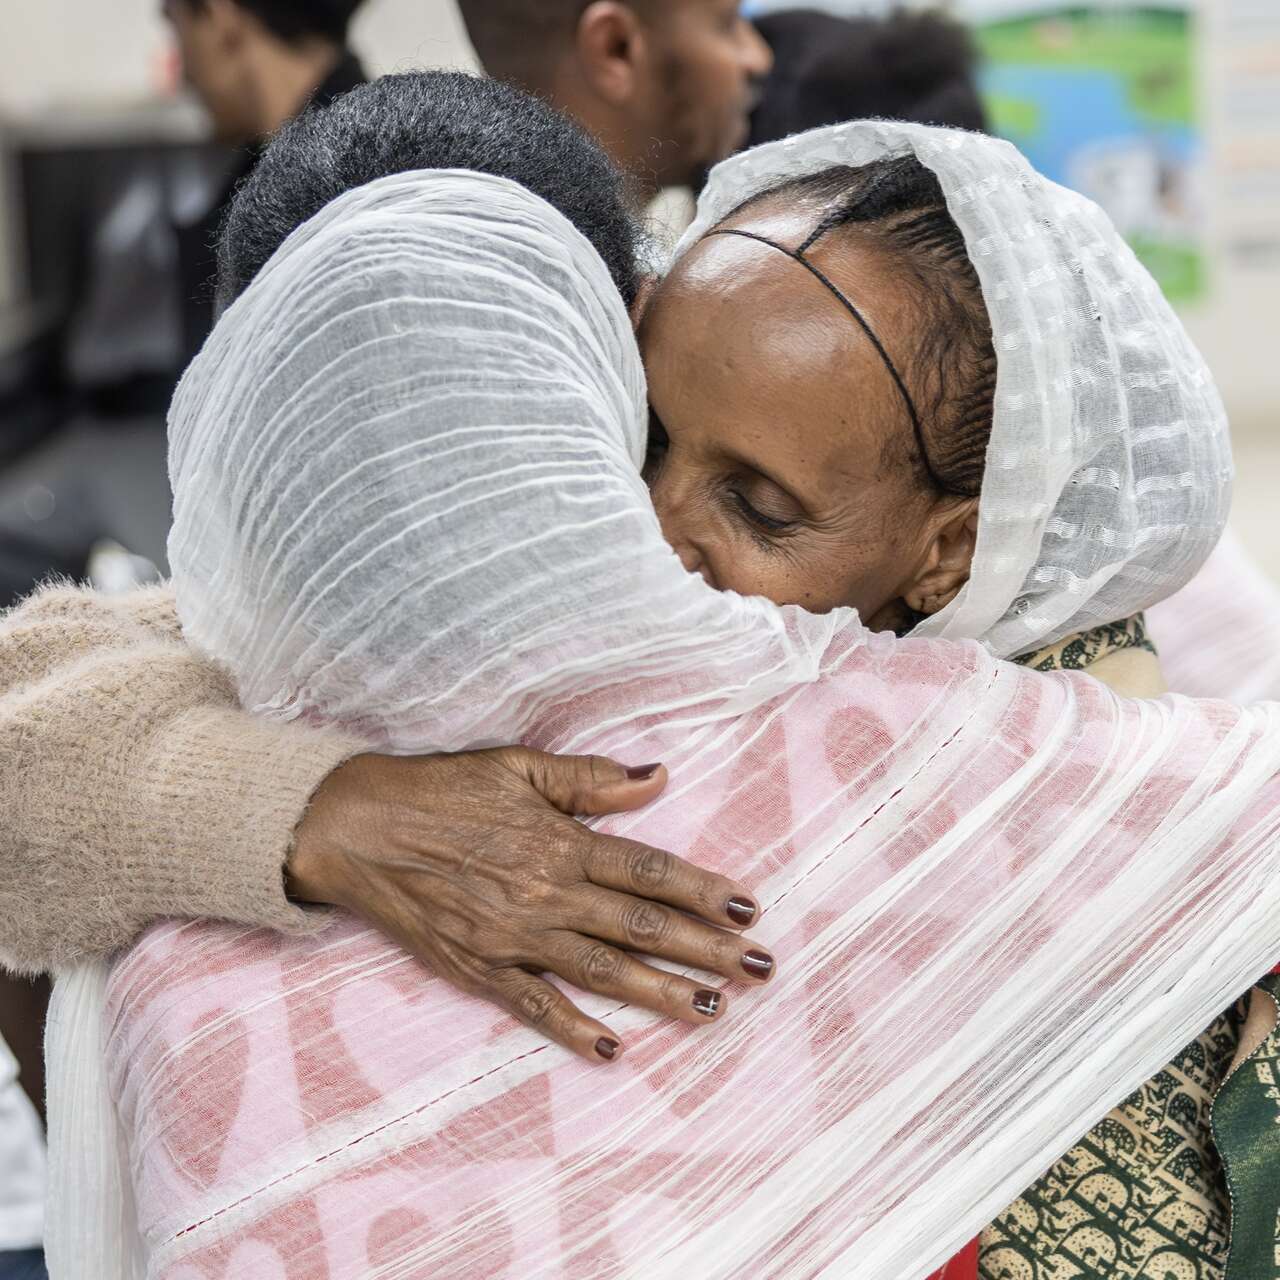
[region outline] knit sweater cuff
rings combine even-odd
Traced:
[[[156,915],[204,916],[294,933],[307,933],[326,926],[332,915],[329,911],[296,906],[285,896],[284,869],[299,824],[320,784],[336,767],[369,748],[362,740],[332,731],[254,721],[238,710],[201,708],[177,717],[149,747],[147,760],[136,781],[136,801],[125,809],[154,829],[138,832],[130,847],[155,851],[149,860],[125,871],[128,876],[151,880]]]

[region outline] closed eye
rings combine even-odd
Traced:
[[[756,508],[739,490],[731,488],[727,491],[733,503],[744,517],[758,528],[770,533],[782,533],[794,528],[799,522],[793,519],[788,520],[770,516]]]

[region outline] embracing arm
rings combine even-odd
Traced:
[[[62,586],[43,591],[0,620],[0,963],[33,973],[122,947],[158,917],[208,917],[296,932],[322,922],[294,901],[343,906],[398,942],[457,986],[497,1003],[587,1059],[613,1058],[622,1047],[540,975],[553,972],[580,987],[700,1024],[716,1019],[725,1003],[697,982],[648,966],[627,953],[639,951],[751,983],[769,979],[773,959],[734,932],[753,922],[757,907],[733,882],[649,846],[594,833],[571,817],[637,808],[660,794],[667,777],[659,765],[632,771],[601,757],[555,757],[522,748],[410,759],[364,754],[366,743],[342,733],[257,720],[240,709],[230,680],[183,643],[170,593],[154,588],[114,599]]]
[[[255,721],[241,712],[227,677],[183,644],[170,594],[159,588],[112,599],[74,588],[54,587],[41,592],[0,620],[0,957],[13,968],[34,973],[124,945],[156,917],[201,915],[287,930],[307,928],[308,916],[286,898],[282,870],[295,830],[313,793],[330,772],[362,747],[346,735]]]

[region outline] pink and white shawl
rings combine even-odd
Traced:
[[[1201,570],[1187,586],[1149,611],[1148,620],[1170,689],[1197,697],[1223,697],[1239,703],[1280,699],[1280,590],[1229,530]]]
[[[406,174],[346,195],[297,232],[225,318],[181,386],[172,414],[176,587],[189,635],[234,670],[246,705],[262,714],[344,722],[395,752],[512,742],[668,762],[673,784],[646,811],[600,823],[741,878],[765,905],[758,933],[782,962],[768,991],[740,995],[725,1023],[703,1032],[599,999],[586,1001],[630,1046],[621,1063],[595,1070],[437,979],[387,942],[348,920],[307,942],[206,923],[159,925],[112,967],[62,982],[52,1039],[55,1187],[50,1245],[55,1277],[294,1280],[760,1276],[917,1280],[939,1266],[1086,1130],[1274,962],[1280,913],[1280,708],[1191,701],[1124,702],[1085,677],[1038,675],[999,660],[1101,612],[1122,617],[1188,579],[1220,532],[1231,468],[1220,407],[1205,369],[1151,283],[1094,207],[1042,181],[1003,143],[942,131],[872,123],[812,135],[814,164],[912,149],[939,172],[980,270],[1002,364],[974,590],[941,626],[987,617],[970,640],[872,636],[848,610],[822,616],[710,590],[666,548],[640,478],[645,384],[627,318],[602,263],[561,216],[516,186],[471,174]],[[769,148],[747,159],[757,184],[786,169]],[[742,176],[732,167],[712,181],[710,210]]]

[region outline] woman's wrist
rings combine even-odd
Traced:
[[[385,813],[385,805],[370,802],[377,793],[378,762],[385,758],[360,754],[343,763],[322,782],[296,829],[292,846],[284,866],[285,893],[291,900],[304,904],[347,906],[346,886],[351,859],[358,854],[360,844],[378,839],[379,812]]]

